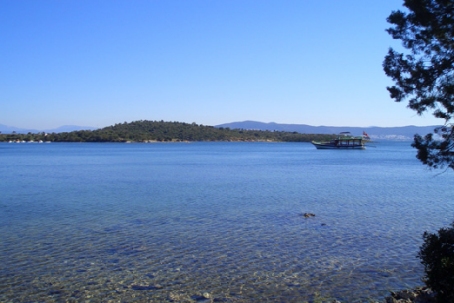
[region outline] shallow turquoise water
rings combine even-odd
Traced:
[[[118,302],[178,302],[203,301],[204,292],[219,302],[293,302],[312,301],[316,295],[351,302],[366,302],[370,298],[378,299],[388,294],[388,290],[420,285],[423,271],[416,256],[423,232],[446,226],[454,219],[453,173],[431,172],[418,162],[409,142],[379,142],[376,148],[356,151],[316,150],[312,145],[303,143],[189,143],[129,144],[0,144],[0,238],[0,302],[59,302],[63,301]],[[315,213],[316,217],[307,219],[300,215],[305,212]]]

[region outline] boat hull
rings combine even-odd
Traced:
[[[365,146],[361,144],[353,144],[337,145],[330,142],[314,142],[313,140],[312,144],[318,149],[365,149]]]

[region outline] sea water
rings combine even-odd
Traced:
[[[299,302],[334,299],[346,302],[365,302],[382,299],[389,291],[422,285],[423,269],[417,256],[424,231],[435,231],[450,224],[454,218],[454,174],[450,171],[430,171],[417,160],[409,142],[382,142],[365,150],[317,150],[309,143],[179,143],[125,144],[103,143],[0,144],[0,302]],[[314,213],[315,217],[305,218],[303,213]]]

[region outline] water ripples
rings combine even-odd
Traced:
[[[349,302],[361,302],[382,297],[390,290],[421,284],[422,268],[416,256],[423,231],[436,229],[449,222],[454,207],[450,199],[453,193],[443,183],[452,181],[450,175],[437,180],[419,172],[419,164],[404,158],[403,165],[397,168],[394,161],[387,161],[396,153],[353,153],[358,162],[344,158],[345,154],[321,153],[301,145],[285,144],[184,145],[166,145],[127,147],[120,145],[62,145],[54,148],[52,161],[43,153],[19,159],[19,171],[28,178],[15,177],[14,167],[5,164],[1,172],[9,178],[7,185],[0,185],[4,197],[0,202],[0,229],[2,240],[0,244],[0,301],[23,302],[89,301],[94,302],[187,302],[216,300],[222,302],[302,302],[322,298],[335,298]],[[304,218],[303,212],[314,212],[316,217]],[[46,164],[30,166],[29,162]],[[371,162],[364,163],[363,155]]]

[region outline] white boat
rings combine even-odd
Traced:
[[[312,144],[318,149],[366,149],[365,143],[369,141],[369,138],[365,132],[363,136],[353,136],[348,132],[341,132],[335,139],[326,142],[322,142],[312,141]]]

